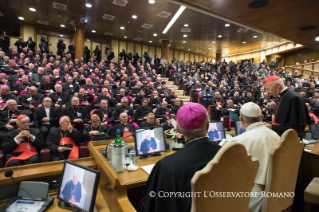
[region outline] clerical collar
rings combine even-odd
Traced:
[[[278,97],[282,97],[288,90],[288,87],[285,87],[280,93],[278,96]]]
[[[207,136],[203,136],[201,137],[192,139],[188,141],[186,141],[184,147],[185,147],[190,143],[196,140],[198,140],[204,138],[209,138]]]
[[[121,122],[122,125],[127,126],[127,123],[125,124]]]

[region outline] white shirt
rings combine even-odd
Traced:
[[[259,168],[254,182],[257,184],[265,185],[266,181],[267,171],[269,162],[270,152],[275,146],[279,141],[280,138],[277,133],[264,126],[263,122],[257,122],[248,126],[244,133],[229,140],[233,142],[238,142],[245,146],[248,153],[254,158],[258,159],[259,163]]]
[[[45,109],[46,114],[49,119],[50,117],[50,107],[44,107]],[[50,124],[50,122],[43,122],[43,124]]]

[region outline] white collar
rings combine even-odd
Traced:
[[[253,129],[264,125],[264,123],[262,122],[255,122],[257,123],[250,124],[246,129],[246,131],[249,131]]]

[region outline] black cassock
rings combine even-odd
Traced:
[[[78,204],[81,200],[82,194],[81,183],[79,182],[78,181],[76,185],[74,185],[73,180],[69,180],[65,185],[62,192],[63,198],[66,202],[70,202],[68,201],[72,199],[72,197],[73,195],[75,199]]]
[[[60,160],[64,160],[68,159],[71,150],[67,150],[63,152],[60,152],[57,150],[60,145],[60,141],[62,137],[62,136],[67,137],[71,137],[74,142],[78,145],[81,140],[81,137],[77,129],[75,127],[70,134],[68,131],[64,132],[59,129],[60,128],[54,128],[48,135],[46,141],[46,143],[49,143],[49,148],[51,151],[51,159],[54,161]]]
[[[300,95],[295,92],[290,90],[291,89],[287,89],[280,94],[279,101],[277,105],[277,109],[275,113],[275,125],[273,122],[272,128],[280,137],[287,129],[292,129],[296,130],[299,135],[305,130],[306,125],[310,125],[311,123],[310,117],[306,106],[304,100],[300,96]]]
[[[188,143],[184,148],[175,153],[164,158],[156,163],[149,177],[143,192],[144,197],[140,203],[138,211],[142,212],[147,211],[157,212],[170,211],[189,212],[191,209],[192,197],[180,197],[160,198],[159,195],[161,195],[160,191],[167,192],[180,192],[182,193],[191,192],[191,180],[196,172],[204,168],[208,162],[212,160],[220,148],[217,144],[210,142],[208,138],[205,137]],[[152,199],[149,194],[152,190],[157,194]]]

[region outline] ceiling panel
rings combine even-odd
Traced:
[[[4,15],[0,20],[13,21],[23,24],[35,25],[38,29],[46,26],[37,24],[37,20],[49,21],[49,27],[56,31],[66,30],[70,32],[74,31],[74,27],[70,22],[79,20],[80,18],[85,17],[92,21],[92,25],[85,26],[86,34],[86,38],[97,36],[101,38],[110,39],[126,40],[129,42],[135,42],[134,38],[139,37],[143,39],[140,43],[148,45],[150,40],[154,46],[161,46],[160,39],[169,39],[173,41],[170,48],[175,50],[179,47],[183,47],[183,50],[192,52],[196,51],[201,53],[205,52],[205,56],[211,56],[215,57],[216,52],[221,52],[230,54],[262,48],[281,42],[285,41],[285,39],[269,33],[260,34],[252,30],[238,34],[238,29],[243,28],[232,23],[229,27],[225,27],[225,21],[213,17],[188,8],[184,11],[180,17],[170,29],[167,34],[163,35],[162,32],[175,13],[179,9],[180,5],[163,0],[156,0],[156,4],[149,4],[147,0],[129,0],[125,7],[112,4],[113,0],[87,0],[92,4],[92,8],[85,8],[86,0],[0,0],[4,2],[5,6],[1,7],[0,10]],[[233,0],[201,0],[197,1],[189,0],[184,1],[206,9],[214,8],[221,13],[226,7],[231,16],[239,16],[248,22],[248,25],[256,26],[250,15],[250,9],[242,7],[243,1]],[[67,5],[67,10],[65,11],[53,8],[53,2]],[[181,29],[185,23],[189,24],[192,32],[182,33]],[[255,14],[263,23],[269,25],[267,22],[268,17],[260,14]],[[156,15],[163,11],[167,12],[172,14],[167,18],[163,18]],[[290,28],[294,25],[290,23],[286,25],[286,32],[292,34],[295,32]],[[113,21],[102,19],[104,14],[115,16]],[[143,23],[154,25],[151,29],[142,28]],[[281,7],[270,13],[274,15],[284,10]],[[36,13],[29,11],[29,7],[33,7],[37,9]],[[26,19],[20,22],[17,18],[18,16],[22,16]],[[103,34],[110,31],[114,35],[108,36]],[[301,17],[295,22],[302,24]],[[60,24],[66,25],[65,29],[60,28]],[[294,7],[305,5],[302,3],[298,3]],[[138,19],[132,19],[132,15],[137,15]],[[120,30],[120,26],[124,26],[126,30]],[[274,28],[279,29],[278,25],[273,24]],[[95,35],[90,31],[96,30]],[[157,32],[156,38],[152,35]],[[217,35],[222,35],[222,38],[218,38]],[[182,37],[187,33],[187,38]],[[254,34],[259,37],[253,38]],[[314,16],[312,20],[317,20]],[[286,23],[283,21],[280,25]],[[123,38],[127,35],[127,39]]]

